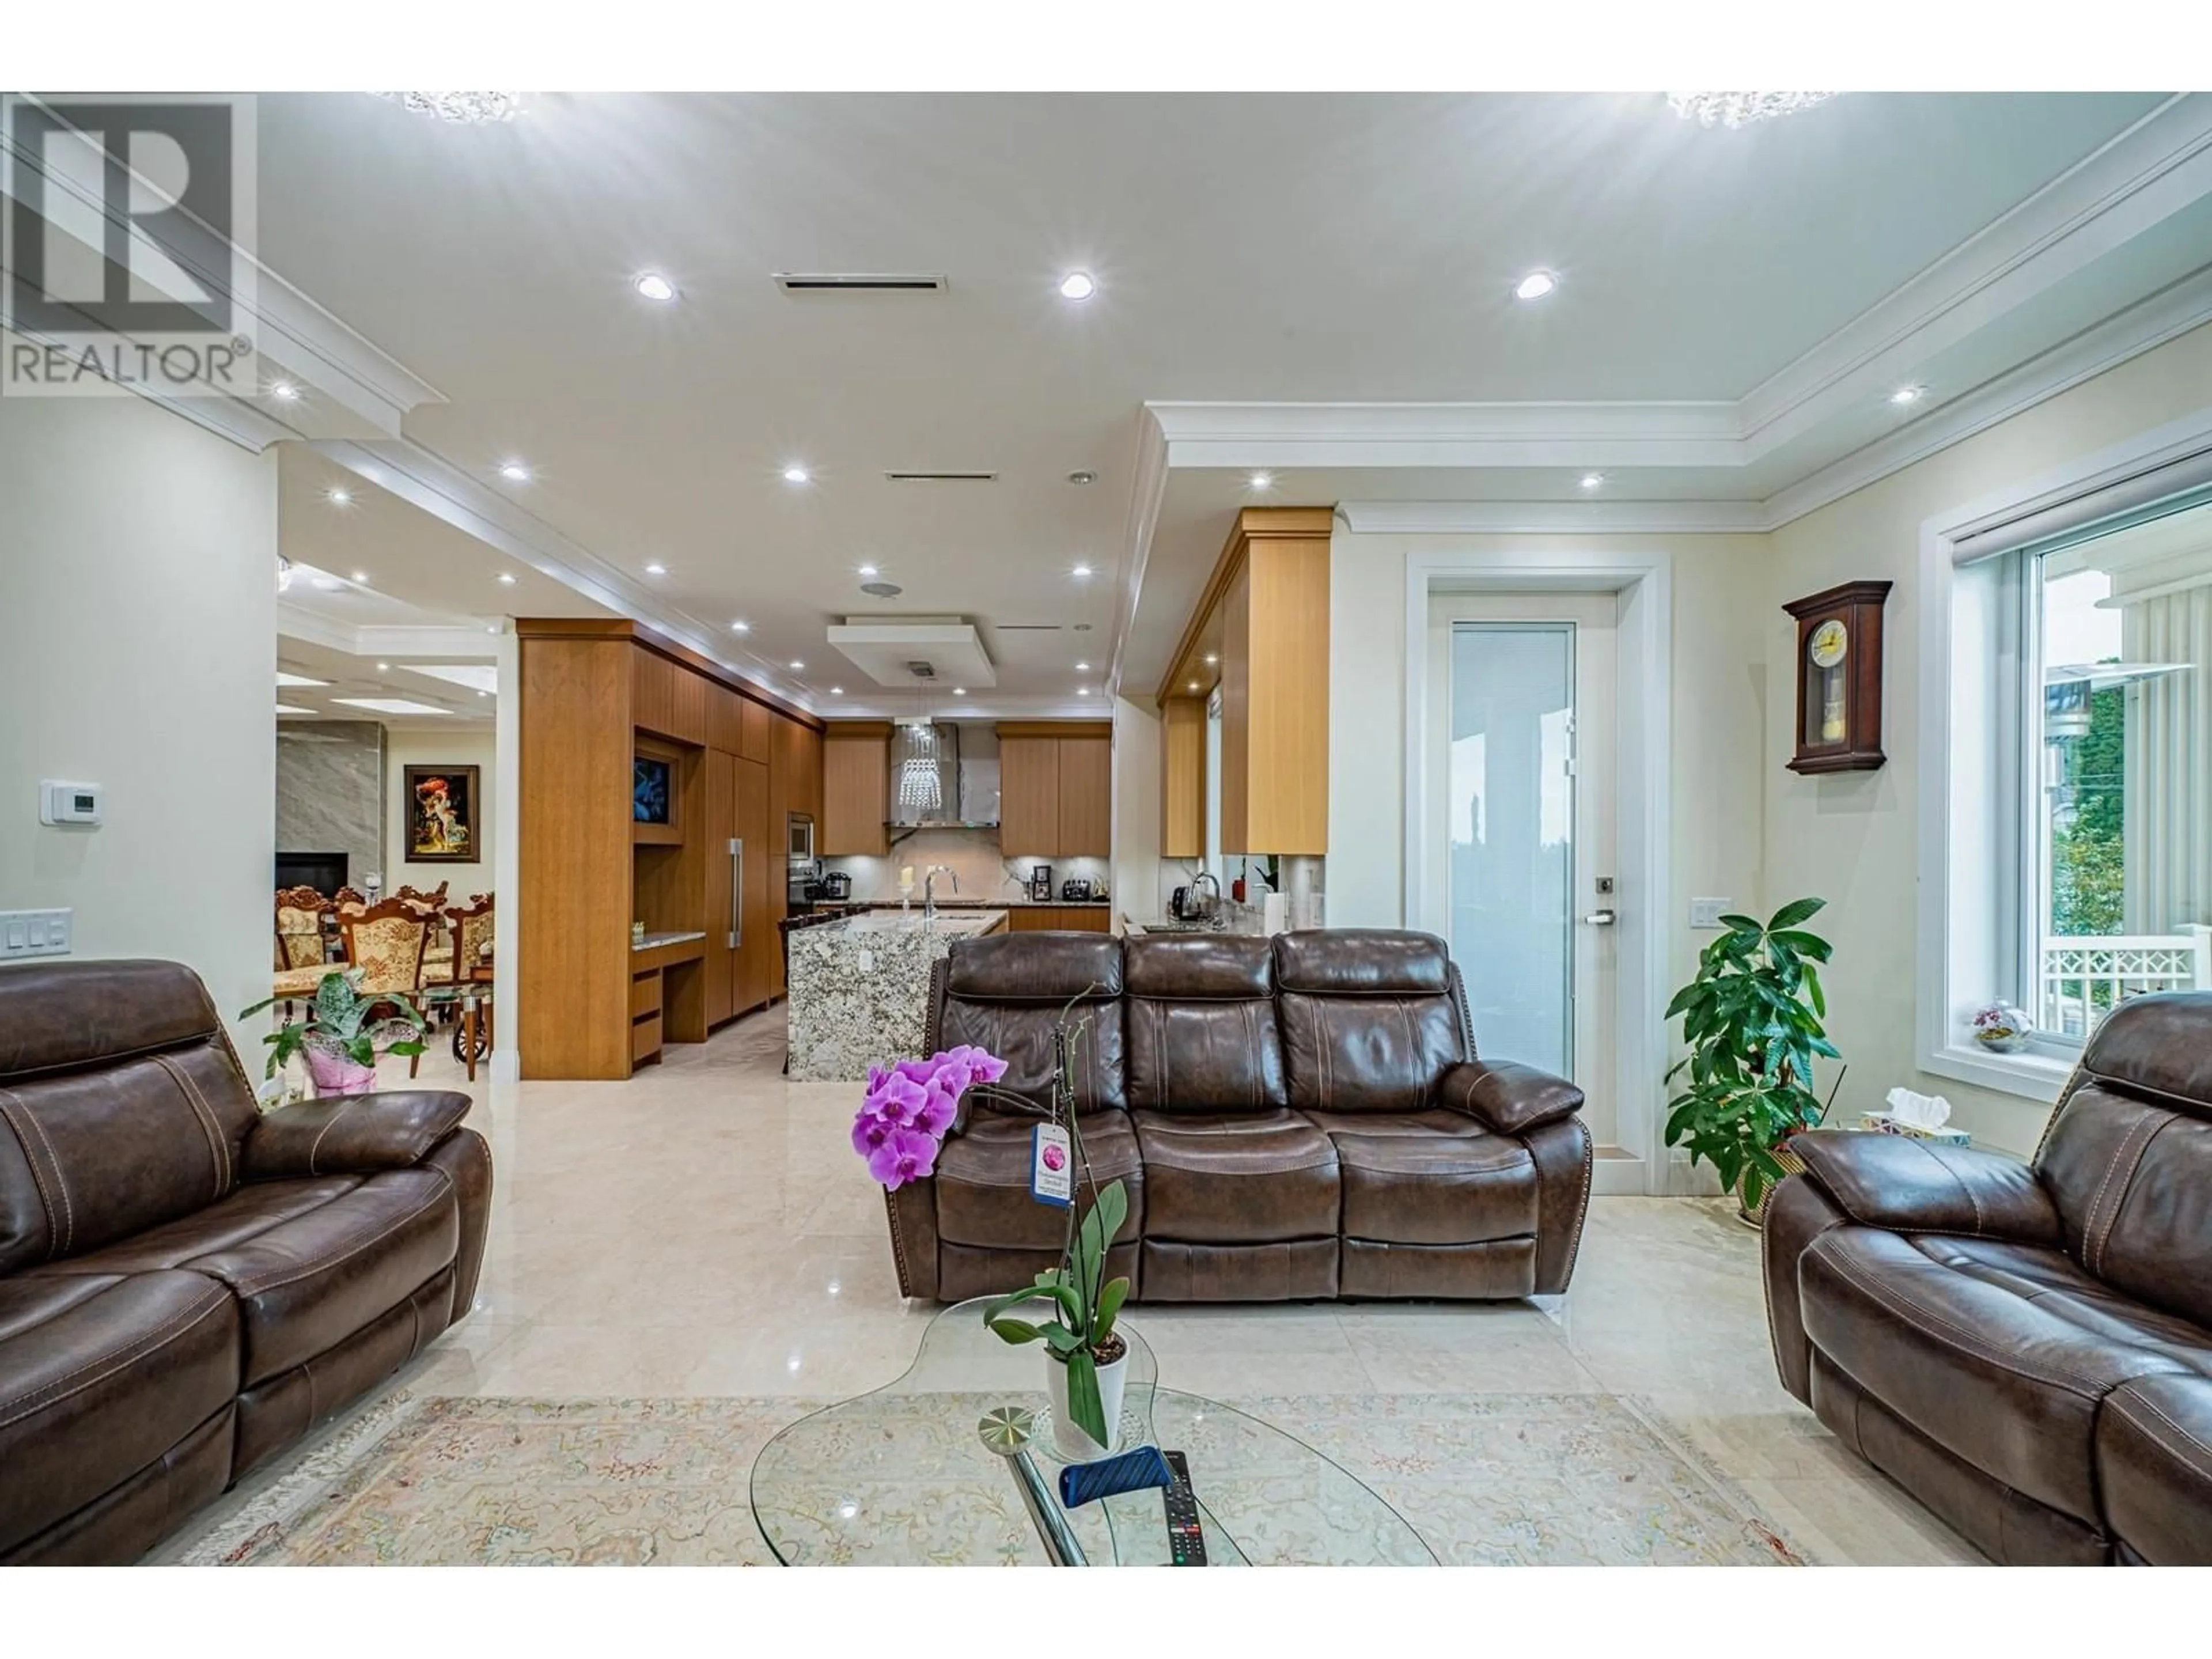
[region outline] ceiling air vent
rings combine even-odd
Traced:
[[[907,671],[917,680],[933,680],[937,675],[933,664],[927,660],[909,660],[906,665]]]
[[[995,471],[889,471],[884,475],[888,481],[896,483],[986,483],[996,481],[998,476]]]
[[[779,287],[790,293],[853,292],[902,292],[944,290],[948,285],[945,275],[939,273],[776,272],[774,278]]]

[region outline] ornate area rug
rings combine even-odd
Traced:
[[[774,1562],[755,1522],[748,1490],[754,1456],[778,1431],[812,1407],[793,1398],[571,1401],[420,1397],[401,1391],[348,1421],[292,1467],[246,1486],[154,1555],[155,1561],[202,1565],[751,1565]],[[1412,1524],[1443,1563],[1459,1565],[1803,1565],[1810,1557],[1636,1401],[1597,1393],[1536,1395],[1321,1395],[1236,1401],[1238,1408],[1300,1437],[1379,1493]],[[1298,1562],[1296,1537],[1237,1509],[1260,1494],[1208,1490],[1201,1448],[1190,1448],[1200,1492],[1261,1559]],[[1011,1486],[963,1495],[998,1522],[975,1528],[973,1553],[950,1558],[986,1564],[1019,1557],[1000,1532],[1025,1523]],[[927,1493],[918,1512],[936,1510],[940,1496]]]

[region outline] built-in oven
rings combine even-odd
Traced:
[[[816,852],[815,823],[811,815],[795,813],[788,815],[787,847],[787,912],[797,913],[805,909],[810,902],[809,886],[820,879],[821,870]]]

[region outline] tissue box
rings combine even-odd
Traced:
[[[1890,1114],[1884,1112],[1863,1112],[1860,1116],[1861,1130],[1925,1139],[1948,1145],[1971,1146],[1971,1136],[1968,1132],[1948,1126],[1930,1129],[1899,1121]]]

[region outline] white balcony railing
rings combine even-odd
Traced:
[[[2118,1003],[2135,995],[2163,991],[2212,988],[2212,925],[2193,924],[2166,935],[2045,938],[2040,953],[2041,1028],[2053,1036],[2085,1039]]]

